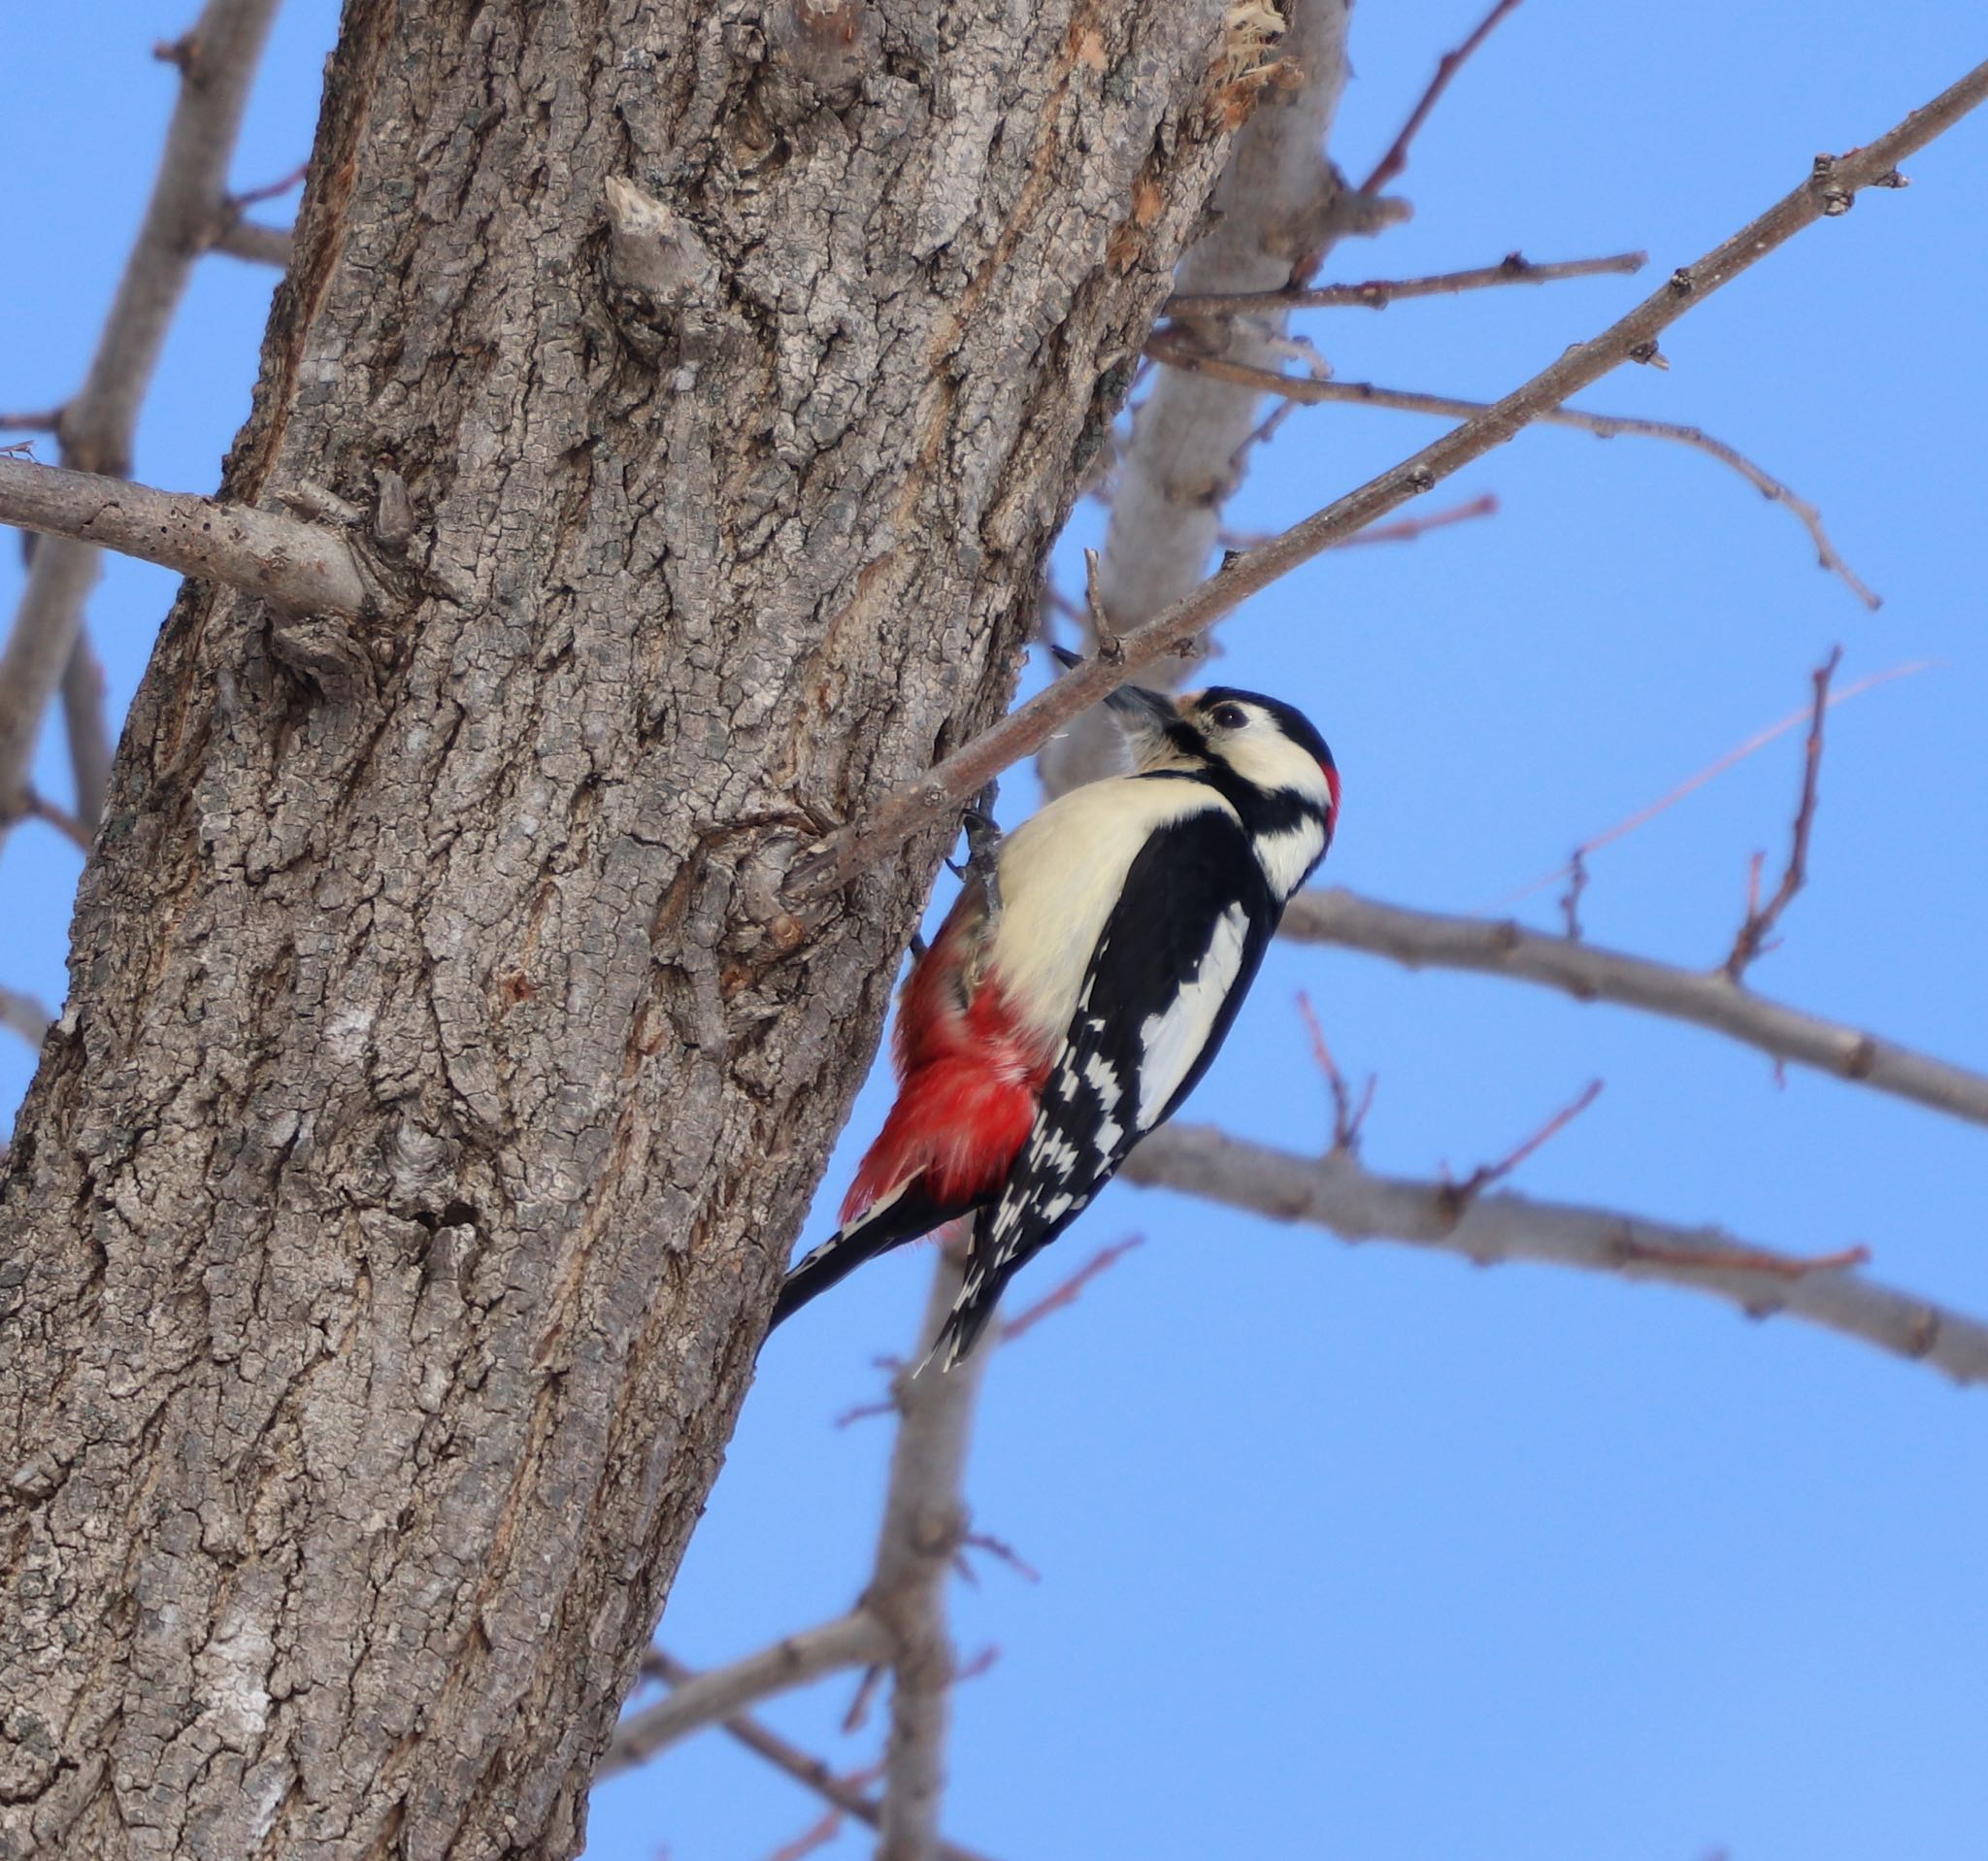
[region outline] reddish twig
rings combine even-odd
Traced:
[[[1572,859],[1578,861],[1636,830],[1810,717],[1812,708],[1805,705],[1728,751],[1655,801],[1576,847]],[[1829,695],[1830,709],[1886,683],[1931,669],[1937,661],[1921,660],[1905,663],[1869,676]],[[1573,862],[1531,881],[1496,902],[1508,906],[1573,874]]]
[[[832,1800],[820,1818],[798,1836],[774,1851],[768,1861],[800,1861],[835,1839],[850,1811],[842,1802]],[[880,1761],[834,1778],[842,1790],[861,1794],[882,1775],[883,1766]]]
[[[1051,1313],[1074,1305],[1083,1288],[1127,1253],[1143,1244],[1143,1236],[1133,1235],[1100,1248],[1092,1257],[1036,1303],[1001,1325],[999,1339],[1002,1345],[1012,1343]]]
[[[1497,515],[1500,508],[1496,494],[1486,493],[1469,501],[1420,517],[1405,518],[1392,523],[1374,525],[1345,539],[1336,547],[1344,548],[1374,544],[1412,542],[1429,533],[1462,522]]]
[[[1446,1204],[1458,1214],[1486,1187],[1509,1176],[1590,1106],[1604,1090],[1604,1080],[1596,1079],[1572,1102],[1560,1110],[1504,1157],[1490,1164],[1480,1165],[1462,1182],[1451,1181],[1444,1170],[1440,1193]]]
[[[1804,760],[1804,777],[1798,809],[1793,825],[1789,856],[1774,893],[1763,907],[1759,902],[1759,883],[1764,855],[1754,855],[1747,913],[1723,969],[1729,980],[1739,983],[1747,968],[1769,946],[1768,940],[1783,911],[1806,882],[1807,856],[1817,800],[1824,729],[1831,679],[1841,658],[1843,649],[1839,645],[1812,675],[1813,698]]]
[[[251,188],[228,194],[225,199],[233,207],[238,210],[281,196],[302,183],[308,174],[309,164],[308,159],[276,181]]]
[[[1320,308],[1364,307],[1378,311],[1395,302],[1498,286],[1543,283],[1601,275],[1632,275],[1647,263],[1647,252],[1632,251],[1580,260],[1535,264],[1516,251],[1493,265],[1401,280],[1377,280],[1253,292],[1178,293],[1162,305],[1162,314],[1177,317],[1215,316]]]
[[[969,1549],[979,1550],[1005,1564],[1027,1581],[1039,1585],[1043,1579],[1041,1573],[1005,1541],[989,1533],[969,1531],[962,1541],[962,1553]],[[962,1572],[972,1580],[971,1570],[962,1554],[961,1560]],[[963,1670],[960,1678],[966,1678]]]
[[[1297,993],[1297,1005],[1308,1029],[1314,1059],[1327,1084],[1334,1107],[1333,1140],[1330,1153],[1357,1153],[1360,1132],[1372,1105],[1378,1076],[1370,1074],[1356,1106],[1347,1082],[1331,1050],[1319,1019],[1306,991]]]
[[[1440,60],[1436,73],[1393,143],[1357,191],[1370,197],[1407,168],[1408,149],[1453,78],[1508,14],[1514,10],[1520,0],[1498,0],[1468,38]]]
[[[852,1734],[861,1729],[867,1719],[870,1708],[881,1679],[888,1670],[882,1663],[867,1668],[859,1679],[854,1694],[841,1723],[841,1729],[845,1734]]]

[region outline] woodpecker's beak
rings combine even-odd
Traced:
[[[1108,694],[1102,702],[1117,720],[1136,749],[1142,740],[1165,731],[1179,720],[1179,713],[1172,696],[1132,684],[1124,684]],[[1067,669],[1085,663],[1079,656],[1059,646],[1051,646],[1050,651],[1060,665]]]

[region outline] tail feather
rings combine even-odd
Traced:
[[[921,1177],[912,1177],[849,1219],[827,1241],[813,1248],[790,1269],[782,1283],[769,1328],[774,1327],[861,1265],[899,1245],[917,1238],[968,1212],[973,1204],[945,1205],[932,1199]]]
[[[943,1372],[951,1370],[972,1351],[995,1314],[1002,1295],[1014,1270],[1012,1265],[989,1269],[982,1266],[971,1255],[963,1284],[923,1363],[938,1362]],[[980,1251],[977,1230],[974,1256]]]

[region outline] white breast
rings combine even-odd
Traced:
[[[1060,1040],[1075,1014],[1077,998],[1092,950],[1123,889],[1132,862],[1155,831],[1176,820],[1211,808],[1235,815],[1222,798],[1201,782],[1115,778],[1083,785],[1047,805],[1007,838],[998,862],[1003,910],[994,940],[992,969],[1032,1030],[1047,1041]]]
[[[1278,900],[1288,899],[1322,853],[1325,844],[1324,826],[1317,818],[1307,815],[1295,826],[1273,833],[1259,834],[1252,842],[1253,850]]]

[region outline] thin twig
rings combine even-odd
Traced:
[[[63,411],[59,406],[43,410],[17,414],[0,414],[0,430],[16,430],[55,433],[58,429]]]
[[[1582,430],[1603,438],[1637,436],[1679,444],[1703,451],[1735,471],[1771,502],[1783,506],[1804,525],[1816,550],[1819,566],[1840,578],[1866,607],[1875,612],[1883,602],[1852,570],[1832,543],[1817,508],[1732,446],[1695,426],[1632,416],[1607,415],[1562,407],[1538,414],[1539,422]],[[1435,415],[1470,418],[1492,404],[1463,398],[1383,387],[1373,383],[1321,381],[1252,369],[1200,353],[1177,332],[1162,332],[1148,346],[1148,352],[1163,363],[1236,383],[1282,394],[1303,404],[1358,404]]]
[[[727,1735],[795,1780],[855,1818],[875,1828],[880,1820],[881,1804],[859,1788],[853,1788],[824,1761],[806,1752],[752,1716],[739,1712],[718,1722]],[[698,1678],[698,1673],[661,1649],[651,1649],[643,1664],[646,1672],[673,1686],[680,1686]],[[945,1840],[939,1846],[940,1861],[986,1861],[978,1852]]]
[[[1599,1079],[1591,1080],[1575,1098],[1553,1114],[1503,1157],[1477,1167],[1462,1181],[1452,1181],[1444,1171],[1441,1190],[1445,1199],[1459,1213],[1488,1186],[1508,1177],[1593,1104],[1604,1090],[1604,1081]]]
[[[1716,1228],[1689,1229],[1606,1210],[1534,1200],[1508,1191],[1477,1196],[1457,1212],[1449,1185],[1388,1178],[1368,1172],[1348,1156],[1309,1158],[1244,1142],[1212,1127],[1174,1125],[1148,1136],[1129,1159],[1121,1175],[1138,1185],[1169,1187],[1284,1220],[1316,1225],[1352,1242],[1384,1238],[1460,1256],[1479,1266],[1526,1260],[1676,1286],[1724,1300],[1754,1317],[1783,1314],[1854,1338],[1905,1359],[1929,1363],[1963,1384],[1988,1381],[1988,1323],[1831,1264],[1841,1255],[1792,1256],[1734,1239]]]
[[[1357,191],[1373,197],[1407,167],[1409,147],[1454,77],[1519,0],[1498,0],[1468,38],[1440,60],[1435,75],[1391,146]]]
[[[768,1857],[768,1861],[805,1861],[805,1857],[833,1841],[840,1832],[847,1811],[840,1805],[832,1802],[820,1817],[808,1829],[777,1849]],[[876,1763],[845,1775],[838,1781],[859,1795],[881,1774],[882,1764]]]
[[[1747,968],[1769,946],[1768,941],[1782,913],[1806,882],[1808,850],[1817,802],[1825,719],[1829,706],[1830,682],[1842,655],[1841,646],[1836,646],[1823,665],[1812,674],[1813,697],[1809,728],[1805,749],[1803,785],[1791,835],[1790,852],[1778,885],[1764,907],[1758,903],[1759,857],[1753,865],[1754,884],[1746,914],[1722,970],[1735,984],[1741,980]]]
[[[302,185],[309,172],[308,159],[271,183],[231,193],[227,196],[229,204],[238,209],[244,208],[277,198]]]
[[[1496,902],[1508,906],[1574,874],[1576,865],[1609,844],[1632,833],[1722,774],[1809,719],[1812,708],[1806,704],[1715,759],[1654,801],[1576,847],[1568,865],[1559,867],[1514,889]],[[1931,669],[1937,661],[1919,660],[1899,664],[1832,690],[1828,702],[1831,709],[1874,688]]]
[[[1369,545],[1413,542],[1428,534],[1462,522],[1496,515],[1500,508],[1496,495],[1487,493],[1461,504],[1421,516],[1399,519],[1392,523],[1376,524],[1343,539],[1335,547],[1341,548]]]
[[[1988,1077],[1734,986],[1724,974],[1686,969],[1526,928],[1509,919],[1477,918],[1411,911],[1335,888],[1303,892],[1293,899],[1282,920],[1280,934],[1295,941],[1334,945],[1392,959],[1410,968],[1432,967],[1474,972],[1542,984],[1584,1002],[1607,1001],[1705,1027],[1788,1061],[1982,1125],[1988,1125]]]
[[[1011,1344],[1048,1316],[1075,1304],[1085,1286],[1110,1268],[1127,1253],[1143,1244],[1143,1236],[1135,1234],[1102,1247],[1073,1273],[1035,1303],[1002,1324],[998,1340],[1003,1345]]]
[[[1160,307],[1164,316],[1184,318],[1232,316],[1323,308],[1361,307],[1383,311],[1390,303],[1499,286],[1535,285],[1595,276],[1635,274],[1648,262],[1647,251],[1629,251],[1585,259],[1536,264],[1514,251],[1496,264],[1408,279],[1369,281],[1254,292],[1176,294]]]
[[[1315,1063],[1325,1080],[1334,1108],[1332,1152],[1357,1152],[1362,1125],[1372,1106],[1378,1076],[1370,1073],[1357,1106],[1328,1043],[1323,1027],[1307,991],[1299,990],[1296,1001],[1307,1028]]]
[[[1894,128],[1843,157],[1818,157],[1807,180],[1694,264],[1675,271],[1661,288],[1598,336],[1574,347],[1507,396],[1411,456],[1316,512],[1258,549],[1231,559],[1217,574],[1150,621],[1121,635],[1122,656],[1114,662],[1087,660],[921,777],[892,792],[858,821],[833,835],[790,872],[785,893],[795,904],[822,897],[951,812],[966,795],[1037,748],[1058,727],[1160,658],[1191,648],[1207,628],[1248,597],[1494,449],[1541,415],[1616,367],[1685,313],[1817,219],[1839,216],[1862,187],[1898,184],[1896,165],[1988,97],[1988,62],[1983,62]]]

